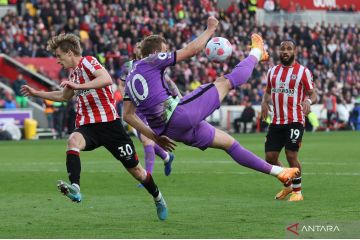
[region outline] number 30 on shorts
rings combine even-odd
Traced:
[[[120,157],[122,157],[131,156],[134,152],[133,147],[129,144],[125,144],[125,145],[118,147],[118,149],[120,153]]]

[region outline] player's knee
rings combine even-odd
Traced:
[[[231,84],[229,80],[222,76],[220,77],[219,77],[214,81],[214,85],[218,88],[224,88],[226,90],[230,90],[232,88]]]
[[[297,157],[287,157],[287,160],[290,166],[292,167],[296,167],[300,168],[300,163]]]
[[[285,152],[287,160],[290,162],[291,160],[291,162],[295,162],[298,161],[297,156],[298,156],[297,152],[293,151],[286,150]]]
[[[75,134],[74,134],[70,135],[70,136],[67,141],[67,147],[70,148],[80,148],[80,146],[78,138]]]
[[[218,76],[214,82],[215,83],[226,83],[224,82],[228,81],[225,77],[221,76],[219,78]]]
[[[266,157],[265,158],[266,162],[267,162],[273,165],[278,165],[278,158],[276,154],[268,153],[266,153]]]
[[[143,145],[146,146],[154,146],[154,142],[151,140],[147,138],[143,138],[142,141]]]
[[[141,167],[141,165],[139,165],[133,168],[128,169],[128,170],[132,175],[134,178],[141,182],[145,181],[147,173],[146,174],[146,170]]]

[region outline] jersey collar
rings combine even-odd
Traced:
[[[295,62],[293,64],[289,66],[285,66],[282,64],[280,65],[284,68],[292,68],[296,66],[298,64],[297,61],[293,61]]]

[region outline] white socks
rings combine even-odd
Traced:
[[[158,202],[159,201],[161,200],[162,196],[161,192],[159,190],[159,192],[158,196],[153,199]]]
[[[166,153],[167,155],[165,159],[163,159],[164,163],[167,163],[169,161],[170,157],[169,153],[168,152]]]
[[[271,171],[270,170],[270,175],[277,176],[283,171],[283,167],[278,166],[274,165],[273,164]]]
[[[71,185],[79,190],[77,191],[80,192],[80,186],[78,184],[74,183]]]
[[[258,62],[260,62],[262,56],[262,52],[261,50],[257,48],[252,48],[249,54],[250,55],[251,55],[257,58]]]

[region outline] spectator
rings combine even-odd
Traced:
[[[355,105],[350,114],[349,122],[352,128],[353,129],[359,131],[360,131],[360,101],[357,101],[355,104]]]
[[[54,110],[54,105],[53,107],[54,102],[50,100],[44,100],[45,113],[47,117],[48,127],[48,128],[53,129],[54,129],[54,120],[53,116]]]
[[[336,119],[336,113],[337,109],[336,96],[333,95],[331,91],[328,91],[324,97],[323,100],[323,105],[324,103],[323,109],[326,109],[327,113],[327,122],[326,120],[327,127],[326,131],[329,131],[330,129],[333,125],[333,120]]]
[[[275,0],[274,5],[274,12],[280,12],[281,11],[280,0]]]
[[[5,108],[5,93],[3,88],[0,88],[0,109]]]
[[[16,109],[17,105],[16,107],[16,101],[15,101],[13,96],[9,91],[5,91],[5,97],[4,101],[5,99],[4,108],[7,109]]]
[[[54,112],[53,113],[53,125],[57,134],[57,138],[61,140],[64,136],[65,119],[66,109],[66,102],[54,102],[53,105]]]
[[[7,6],[8,4],[8,0],[0,0],[0,6]]]
[[[233,124],[235,133],[239,133],[240,128],[240,124],[243,123],[243,133],[247,133],[247,129],[248,123],[251,123],[251,131],[253,131],[253,120],[255,116],[255,111],[251,104],[251,102],[247,102],[245,107],[242,113],[240,118],[235,119]]]
[[[26,108],[28,105],[28,98],[22,94],[20,90],[23,85],[26,85],[26,80],[24,79],[22,74],[19,74],[16,80],[13,82],[12,87],[13,90],[15,94],[15,97],[17,105],[21,108]]]
[[[257,7],[257,0],[249,0],[248,3],[249,4],[248,9],[249,14],[252,19],[255,19]]]
[[[66,112],[66,120],[67,134],[71,134],[75,128],[76,111],[75,110],[75,101],[74,96],[72,99],[67,102],[66,107],[67,105]]]
[[[196,79],[192,79],[192,81],[190,83],[189,87],[189,91],[193,91],[194,90],[200,86],[201,86],[201,82],[200,81]]]
[[[359,54],[360,50],[359,25],[350,26],[337,24],[329,24],[319,23],[311,27],[302,23],[288,23],[281,29],[277,26],[257,26],[253,18],[254,13],[250,11],[256,1],[236,1],[223,11],[219,11],[215,0],[188,1],[173,1],[165,0],[151,1],[139,0],[135,1],[94,0],[76,2],[72,1],[36,1],[26,2],[21,17],[14,11],[9,11],[0,21],[0,52],[16,57],[20,56],[43,57],[49,56],[44,47],[48,38],[60,32],[74,32],[82,37],[82,43],[85,55],[95,55],[109,70],[115,80],[119,77],[121,66],[127,59],[132,57],[134,45],[137,41],[152,33],[162,33],[169,41],[169,50],[182,47],[181,43],[190,41],[199,34],[205,24],[206,15],[215,14],[221,16],[221,35],[229,39],[234,48],[234,54],[226,63],[218,64],[212,63],[208,70],[208,61],[202,54],[172,69],[169,77],[175,81],[183,91],[188,90],[191,81],[190,76],[202,83],[213,81],[212,74],[232,68],[244,54],[245,46],[249,44],[249,37],[252,32],[260,32],[264,35],[272,58],[269,64],[274,65],[279,64],[279,58],[276,47],[281,39],[287,38],[296,40],[299,44],[298,59],[299,63],[309,68],[314,74],[320,97],[324,95],[325,90],[335,83],[341,84],[343,97],[349,102],[359,97],[360,87],[360,69]],[[237,104],[244,101],[244,97],[248,97],[255,103],[253,93],[246,95],[246,89],[240,89],[241,93],[227,97],[226,103],[231,104]],[[274,3],[274,12],[280,12],[280,0],[266,0]],[[251,89],[257,89],[261,88],[262,81],[251,82]],[[255,72],[264,73],[268,68],[268,64],[262,64]],[[300,10],[293,0],[291,12]],[[347,7],[348,11],[356,10],[354,5]],[[260,80],[265,79],[260,75]],[[261,91],[258,94],[261,99]]]

